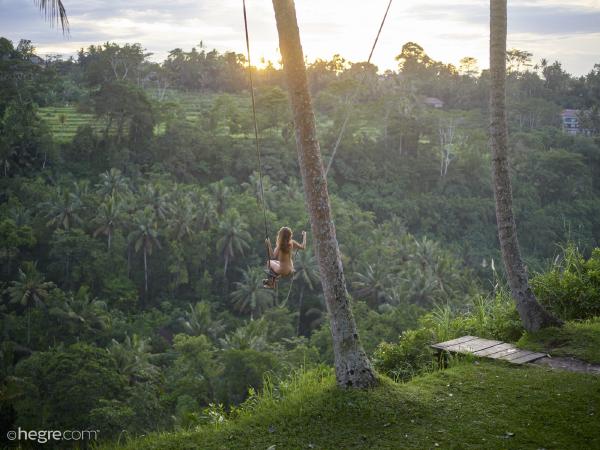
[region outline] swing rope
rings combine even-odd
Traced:
[[[252,69],[250,53],[250,43],[248,27],[247,12],[245,0],[242,0],[243,6],[243,14],[248,65],[248,70],[250,87],[254,129],[255,145],[258,162],[260,195],[262,205],[264,222],[265,240],[269,239],[269,232],[264,194],[262,164],[259,141],[257,120],[256,111],[256,105],[253,81]],[[267,261],[269,262],[271,255],[269,251],[269,247],[267,243],[265,243],[267,256]],[[285,302],[286,303],[290,295],[293,282],[293,276]],[[277,298],[278,296],[278,287],[277,289]],[[269,264],[269,272],[271,271]]]
[[[325,177],[326,177],[332,165],[336,153],[345,131],[351,112],[351,106],[354,104],[360,88],[366,79],[367,71],[365,70],[361,78],[352,95],[346,103],[346,114],[339,133],[333,148],[332,153],[325,171]],[[382,30],[393,0],[389,0],[388,4],[381,22],[375,39],[368,57],[367,64],[370,64],[371,59],[379,39]]]
[[[263,178],[262,169],[262,165],[259,141],[257,120],[256,111],[256,106],[254,90],[252,70],[250,54],[250,42],[249,37],[246,4],[245,0],[242,0],[243,4],[243,15],[245,30],[245,35],[247,54],[249,79],[251,95],[252,109],[254,126],[255,144],[256,152],[258,161],[259,175],[260,196],[262,205],[264,222],[265,239],[269,239],[269,233],[266,209],[266,204],[264,198]],[[270,259],[270,255],[267,247],[267,259]]]

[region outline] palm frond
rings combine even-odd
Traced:
[[[69,34],[69,24],[65,8],[61,0],[34,0],[35,5],[39,7],[40,11],[44,14],[45,19],[50,22],[52,27],[56,23],[61,25],[62,30],[64,34]]]

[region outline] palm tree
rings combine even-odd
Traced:
[[[54,192],[52,199],[39,205],[46,210],[46,216],[50,218],[46,225],[54,225],[58,227],[62,227],[64,230],[68,230],[74,225],[83,223],[78,213],[82,206],[81,198],[77,193],[68,191],[59,186]]]
[[[213,196],[216,206],[217,215],[222,216],[225,212],[227,201],[231,193],[229,188],[223,180],[210,184],[210,190]]]
[[[10,302],[22,305],[27,309],[27,343],[30,344],[30,314],[32,306],[45,306],[45,302],[49,295],[49,291],[55,286],[54,283],[45,281],[44,276],[38,271],[35,263],[27,262],[23,264],[23,268],[19,268],[18,276],[18,280],[12,281],[10,287],[5,290],[11,298]]]
[[[279,37],[279,47],[281,52],[294,118],[299,164],[303,182],[307,207],[309,212],[317,259],[319,263],[322,284],[328,311],[330,316],[337,384],[343,387],[363,388],[375,385],[377,381],[370,362],[360,342],[349,300],[335,228],[332,216],[327,184],[316,131],[314,114],[310,97],[294,4],[293,0],[273,0]]]
[[[105,172],[100,175],[100,182],[96,184],[97,192],[104,197],[111,197],[118,198],[129,192],[129,186],[126,177],[124,177],[119,169],[113,168]]]
[[[389,273],[382,268],[379,264],[374,265],[368,264],[364,273],[356,272],[357,281],[353,283],[355,288],[357,288],[356,294],[361,297],[365,297],[370,299],[369,304],[374,308],[378,306],[380,302],[386,298],[386,284],[388,280]]]
[[[142,188],[140,194],[140,201],[143,205],[151,207],[157,219],[164,220],[168,212],[168,196],[161,191],[161,187],[150,184],[145,184]]]
[[[197,213],[196,216],[196,220],[199,227],[203,230],[205,230],[215,224],[217,218],[217,214],[215,205],[212,199],[209,195],[202,193],[194,193],[193,200],[196,206]]]
[[[135,228],[129,235],[129,241],[133,243],[136,254],[141,248],[143,253],[144,271],[144,299],[147,300],[148,290],[148,269],[147,260],[148,256],[152,254],[154,247],[161,248],[157,226],[154,215],[154,211],[151,207],[147,206],[143,211],[139,212],[134,218]]]
[[[303,304],[305,287],[312,291],[315,288],[319,279],[319,275],[316,269],[316,261],[310,248],[306,248],[304,251],[300,252],[296,255],[294,280],[298,280],[300,283],[300,288],[298,306],[297,335],[300,335],[300,329],[302,321]]]
[[[169,207],[169,223],[168,227],[172,237],[177,240],[181,240],[185,237],[192,235],[197,216],[197,211],[195,206],[191,199],[188,195],[182,195],[177,197]]]
[[[105,201],[100,204],[97,215],[94,220],[94,221],[98,226],[93,234],[94,238],[100,234],[107,236],[107,242],[108,250],[110,250],[112,237],[116,228],[119,224],[121,219],[121,210],[120,203],[116,201],[114,196],[110,196]]]
[[[119,373],[127,378],[131,385],[138,381],[143,381],[154,378],[160,374],[160,369],[156,365],[152,363],[152,357],[150,343],[150,338],[143,338],[136,334],[131,337],[127,335],[122,343],[113,339],[110,346],[107,350],[113,357],[117,364],[117,369]]]
[[[234,349],[241,350],[252,349],[258,351],[264,351],[268,349],[267,334],[268,322],[262,318],[258,320],[251,321],[244,326],[236,328],[234,332],[225,336],[225,338],[220,338],[219,342],[222,349]]]
[[[242,280],[234,283],[235,290],[232,292],[231,297],[235,308],[242,313],[250,313],[250,319],[253,320],[256,314],[258,316],[274,303],[273,290],[267,290],[263,288],[262,280],[264,276],[260,267],[252,267],[242,271]]]
[[[82,286],[75,295],[72,294],[66,297],[63,303],[57,307],[51,308],[50,313],[62,320],[82,325],[91,331],[103,330],[107,324],[107,306],[105,302],[91,296],[88,288]]]
[[[236,210],[230,209],[225,215],[219,224],[219,232],[221,237],[217,242],[217,248],[223,257],[224,261],[224,276],[226,276],[229,262],[235,258],[238,254],[243,255],[245,249],[249,248],[249,242],[251,237],[247,230],[247,224],[243,222],[239,214]]]
[[[50,21],[52,26],[56,22],[57,24],[60,23],[63,33],[68,34],[69,30],[69,26],[68,19],[65,8],[61,0],[34,0],[34,4],[38,6],[40,10],[45,16],[46,20]]]
[[[499,238],[503,259],[511,292],[524,327],[528,331],[535,331],[543,327],[560,325],[562,322],[550,315],[537,301],[529,285],[528,278],[520,253],[512,204],[512,191],[510,179],[508,156],[508,134],[506,104],[506,64],[507,0],[490,0],[490,73],[491,77],[490,100],[490,141],[492,157],[493,182]]]
[[[189,309],[186,313],[185,318],[181,318],[180,320],[186,332],[193,336],[205,335],[215,339],[224,331],[225,326],[221,320],[214,320],[212,317],[211,304],[205,301],[195,303],[195,305],[189,304]]]

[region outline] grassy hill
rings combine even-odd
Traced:
[[[518,366],[499,361],[475,360],[468,357],[453,361],[450,368],[415,378],[408,383],[398,384],[383,376],[379,387],[369,391],[342,391],[336,388],[334,377],[328,369],[316,370],[294,376],[291,380],[277,387],[268,384],[264,393],[254,397],[231,419],[201,426],[193,431],[169,433],[154,433],[142,438],[128,440],[123,449],[230,449],[241,448],[310,449],[392,448],[519,449],[583,449],[600,448],[600,428],[597,423],[600,412],[600,377],[563,371],[555,371],[533,365]],[[107,444],[103,449],[116,447]]]

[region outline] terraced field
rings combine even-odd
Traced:
[[[76,106],[66,106],[62,107],[46,107],[40,108],[40,117],[49,124],[53,136],[56,142],[69,142],[75,134],[79,126],[90,124],[94,129],[99,129],[103,127],[103,122],[96,120],[93,114],[89,114],[77,112]]]

